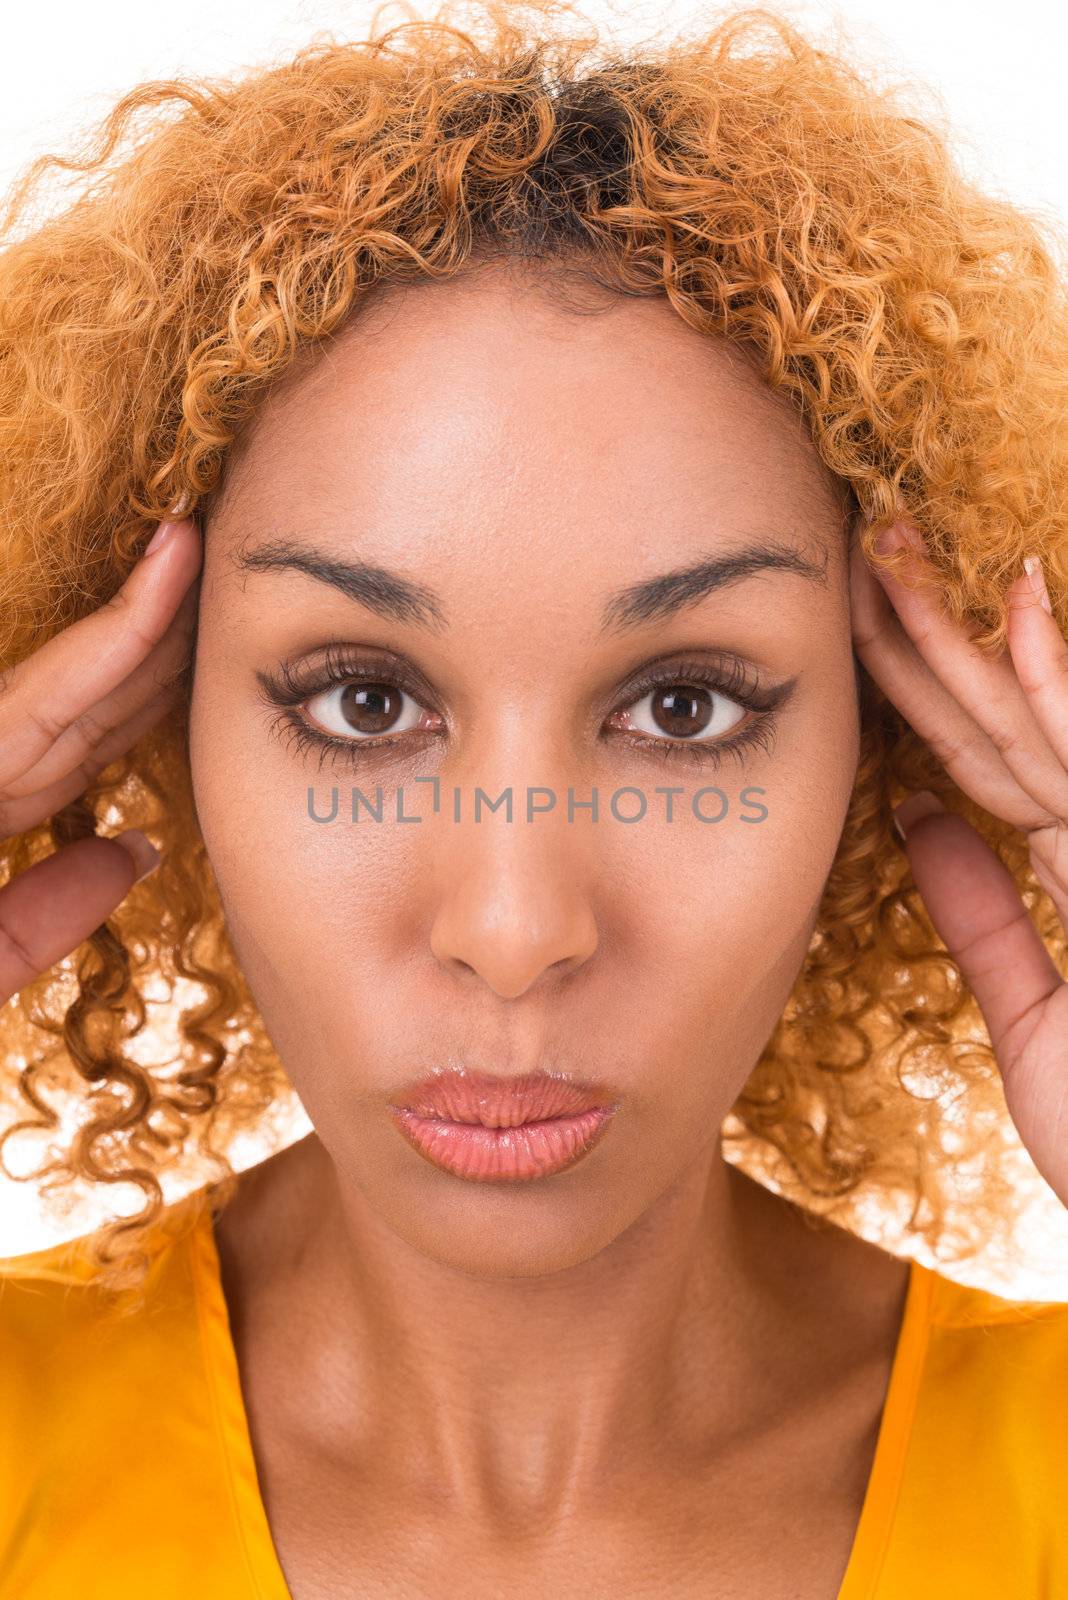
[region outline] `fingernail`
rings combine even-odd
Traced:
[[[123,846],[134,861],[136,871],[135,882],[139,881],[150,873],[159,865],[161,858],[160,853],[143,833],[135,829],[128,829],[113,837],[113,841]]]
[[[162,546],[171,536],[178,523],[174,521],[165,521],[160,523],[157,529],[145,550],[145,555],[151,554]]]
[[[904,840],[910,828],[922,817],[946,810],[938,797],[931,791],[924,789],[909,796],[893,810],[892,819],[894,826],[900,837]]]
[[[1029,554],[1023,559],[1024,570],[1029,576],[1031,592],[1048,614],[1052,615],[1051,605],[1044,578],[1041,560],[1037,555]]]

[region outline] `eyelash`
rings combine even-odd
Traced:
[[[619,710],[628,711],[648,693],[662,687],[703,686],[732,700],[756,715],[735,734],[703,741],[660,738],[635,730],[617,730],[618,736],[657,759],[717,765],[732,754],[740,760],[753,748],[769,751],[774,733],[775,713],[793,690],[796,678],[762,691],[747,665],[734,656],[721,655],[715,661],[674,659],[651,668],[630,684]],[[305,674],[283,662],[276,676],[266,672],[257,674],[265,701],[282,712],[279,730],[291,739],[297,752],[320,751],[321,762],[336,754],[356,765],[362,758],[361,752],[377,753],[422,732],[432,734],[435,730],[411,730],[399,735],[370,736],[356,740],[336,738],[313,727],[295,711],[299,705],[333,687],[360,682],[388,683],[424,704],[427,691],[404,670],[402,663],[359,658],[348,646],[330,644],[318,666]]]

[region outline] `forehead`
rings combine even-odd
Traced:
[[[802,542],[817,532],[841,532],[849,491],[822,463],[798,410],[761,378],[754,356],[739,344],[691,328],[664,297],[628,297],[601,289],[581,289],[562,304],[557,281],[541,273],[493,264],[448,279],[378,288],[331,343],[307,351],[267,398],[231,452],[223,485],[208,513],[218,541],[243,540],[268,519],[272,528],[330,524],[342,536],[377,527],[391,545],[405,528],[410,549],[431,529],[440,541],[489,526],[510,534],[535,522],[563,533],[605,536],[609,529],[648,525],[650,538],[709,531],[709,517],[727,533],[763,528]]]

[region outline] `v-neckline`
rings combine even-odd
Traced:
[[[210,1208],[204,1208],[189,1236],[194,1282],[212,1401],[229,1484],[232,1510],[256,1600],[292,1600],[274,1542],[260,1486]],[[834,1600],[873,1600],[889,1544],[919,1389],[930,1325],[930,1306],[935,1274],[915,1259],[910,1262],[904,1305],[868,1481],[845,1572]]]
[[[230,1493],[231,1508],[249,1575],[252,1594],[259,1600],[292,1600],[273,1539],[259,1481],[227,1302],[224,1292],[211,1208],[205,1205],[188,1237],[188,1241],[209,1386]]]
[[[933,1271],[913,1258],[910,1263],[904,1304],[869,1477],[849,1557],[835,1600],[875,1600],[878,1582],[890,1542],[919,1393],[931,1323],[931,1303],[936,1277]]]

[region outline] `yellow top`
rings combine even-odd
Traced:
[[[4,1600],[187,1600],[290,1600],[259,1489],[209,1210],[201,1207],[191,1228],[176,1233],[154,1259],[144,1309],[131,1316],[106,1315],[88,1277],[85,1239],[0,1262],[0,1593]],[[966,1287],[913,1262],[903,1318],[867,1492],[839,1600],[1068,1600],[1068,1303],[1016,1302]]]

